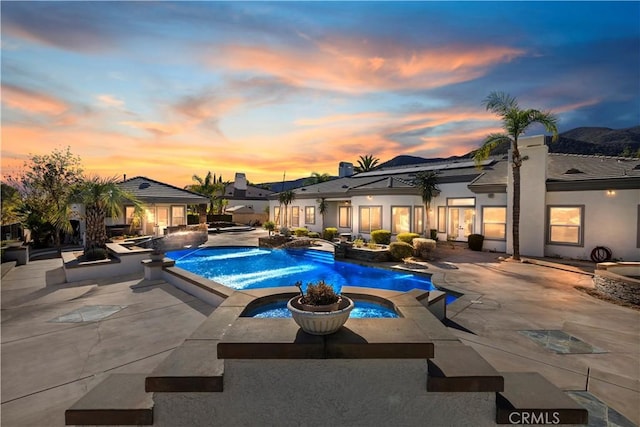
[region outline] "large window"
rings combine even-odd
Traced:
[[[482,228],[485,239],[494,240],[506,240],[506,216],[507,214],[506,207],[488,207],[486,206],[482,208]]]
[[[293,207],[291,207],[291,226],[294,227],[299,227],[299,207],[295,206]]]
[[[437,209],[438,214],[437,223],[437,231],[440,233],[446,233],[446,207],[444,206],[439,206]]]
[[[340,206],[339,209],[339,227],[342,228],[351,228],[351,206]]]
[[[185,207],[183,206],[172,206],[171,209],[171,225],[173,226],[184,225],[186,224],[185,217]]]
[[[305,223],[308,224],[315,224],[315,207],[311,206],[306,206],[305,209]]]
[[[134,222],[135,214],[135,207],[131,206],[126,206],[125,209],[125,223],[130,225]]]
[[[413,232],[420,234],[422,234],[424,230],[424,208],[420,206],[414,206],[413,228]]]
[[[280,212],[280,208],[279,206],[275,206],[273,212],[273,220],[276,225],[280,225],[281,223]]]
[[[392,233],[396,234],[410,231],[411,217],[410,219],[411,207],[409,206],[395,206],[391,208]]]
[[[583,228],[584,206],[548,206],[548,222],[549,226],[548,233],[548,243],[552,244],[583,245]]]
[[[382,229],[382,206],[366,206],[364,207],[360,207],[359,223],[360,225],[360,232],[369,233],[374,230]]]

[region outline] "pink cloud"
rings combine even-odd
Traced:
[[[2,103],[10,108],[20,110],[28,113],[43,114],[51,116],[59,115],[65,112],[69,108],[66,103],[51,96],[15,86],[2,84]]]

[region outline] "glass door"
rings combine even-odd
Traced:
[[[156,217],[157,235],[160,236],[164,235],[164,230],[169,224],[169,207],[157,207],[156,212]]]
[[[448,238],[457,241],[467,241],[468,236],[474,232],[475,214],[475,209],[473,208],[459,207],[449,207],[449,219]]]

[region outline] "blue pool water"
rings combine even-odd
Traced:
[[[351,318],[399,318],[398,314],[394,311],[381,305],[362,301],[356,301],[354,307],[349,316]],[[286,306],[287,302],[285,301],[277,302],[263,305],[246,314],[247,317],[266,318],[288,318],[292,317],[291,313]]]
[[[429,278],[413,274],[357,265],[352,263],[335,261],[332,253],[305,249],[275,249],[248,247],[210,247],[195,250],[191,249],[167,252],[167,256],[175,260],[178,267],[238,290],[284,286],[291,286],[300,280],[306,287],[307,283],[322,280],[334,286],[335,291],[340,293],[343,286],[354,286],[403,291],[409,291],[415,288],[426,290],[436,290]],[[454,295],[447,295],[447,303],[456,299]]]

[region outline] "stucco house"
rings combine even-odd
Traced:
[[[401,232],[428,233],[428,229],[435,229],[440,240],[466,241],[470,233],[484,234],[484,249],[510,253],[512,249],[511,232],[512,175],[508,156],[487,159],[479,169],[472,160],[421,164],[375,170],[295,189],[295,199],[287,208],[285,221],[285,207],[280,205],[277,194],[270,197],[270,218],[280,224],[321,232],[325,227],[336,227],[341,232],[368,239],[372,230],[387,229],[395,235]],[[520,254],[527,256],[557,256],[588,260],[592,249],[598,245],[611,248],[614,258],[626,260],[640,260],[640,159],[548,153],[545,135],[520,139],[519,147],[524,160],[521,173]],[[427,214],[418,189],[412,182],[417,173],[430,170],[437,172],[441,193],[432,201],[430,210]],[[323,198],[327,205],[325,215],[320,214],[319,205]]]

